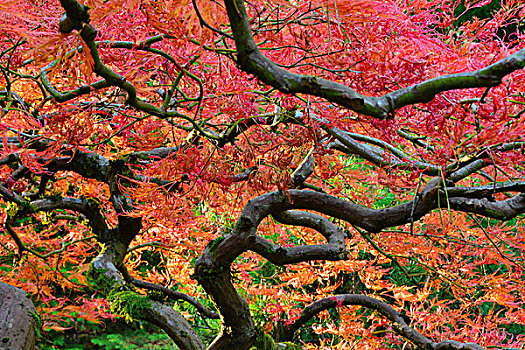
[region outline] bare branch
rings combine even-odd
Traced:
[[[73,157],[61,157],[53,159],[47,166],[47,169],[52,172],[56,172],[62,170],[66,170],[73,171],[85,177],[95,179],[99,181],[107,183],[108,181],[108,174],[110,163],[108,159],[93,152],[91,153],[76,150]]]
[[[34,249],[27,247],[22,241],[18,235],[9,222],[5,223],[6,230],[14,241],[17,246],[18,250],[18,257],[21,258],[24,251],[26,251],[31,254],[43,260],[44,260],[53,255],[58,254],[64,252],[67,247],[73,244],[81,242],[88,241],[95,238],[95,236],[90,236],[72,241],[66,242],[62,242],[61,248],[51,251],[47,253],[43,254]]]
[[[320,260],[337,261],[347,259],[347,253],[343,246],[332,244],[304,245],[292,247],[282,247],[260,237],[256,237],[254,242],[250,247],[250,249],[259,254],[274,264],[281,266],[305,261]]]
[[[257,171],[258,170],[256,166],[251,166],[253,167],[248,168],[244,171],[238,174],[232,176],[232,182],[238,182],[247,181],[253,173]]]
[[[193,6],[198,18],[201,25],[211,30],[212,31],[217,33],[225,37],[233,40],[233,37],[227,33],[224,32],[218,29],[213,27],[205,21],[200,12],[198,8],[197,4],[195,0],[192,0],[192,2]]]
[[[334,137],[337,141],[330,144],[330,148],[335,149],[347,154],[355,154],[378,166],[405,169],[411,169],[418,168],[425,174],[435,176],[439,174],[440,168],[437,166],[429,163],[410,160],[399,150],[392,152],[394,148],[393,146],[388,147],[386,143],[377,141],[380,145],[389,149],[392,153],[388,154],[384,151],[374,146],[363,144],[358,142],[349,134],[337,128],[330,128],[325,125],[322,127],[328,134]]]
[[[273,212],[271,215],[279,222],[283,224],[307,227],[314,229],[323,235],[330,244],[341,245],[344,247],[345,235],[343,231],[333,223],[324,217],[314,213],[304,211],[290,210]]]

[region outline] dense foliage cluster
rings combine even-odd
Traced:
[[[525,61],[524,6],[522,1],[334,0],[321,1],[265,0],[174,0],[3,0],[0,4],[0,206],[0,279],[30,293],[41,316],[44,334],[106,322],[116,317],[151,322],[162,328],[181,349],[247,349],[251,347],[323,349],[474,349],[494,347],[521,348],[525,343],[525,224]],[[489,16],[474,15],[489,5]]]

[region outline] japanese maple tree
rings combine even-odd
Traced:
[[[367,0],[288,1],[128,0],[3,0],[0,4],[1,207],[0,279],[30,293],[41,315],[44,331],[72,328],[79,318],[94,323],[117,316],[150,322],[162,328],[181,349],[269,349],[282,348],[329,349],[453,349],[522,348],[525,344],[525,224],[525,41],[524,28],[525,6],[518,0],[489,1]],[[488,18],[468,17],[469,11],[488,5],[494,8]]]

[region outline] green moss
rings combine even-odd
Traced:
[[[87,274],[87,278],[92,288],[100,292],[104,295],[108,295],[114,288],[114,282],[104,274],[108,269],[96,269],[91,263],[88,268]]]
[[[276,350],[276,346],[275,342],[271,336],[265,333],[262,329],[258,329],[258,332],[257,337],[255,342],[250,349],[251,350]]]
[[[250,350],[301,350],[301,347],[290,342],[284,342],[276,343],[270,335],[266,334],[262,328],[258,327],[257,330],[257,337],[255,341]]]
[[[110,304],[111,312],[119,315],[124,317],[126,321],[131,322],[135,319],[139,319],[143,316],[143,311],[151,307],[151,300],[146,297],[141,295],[136,292],[132,291],[112,291],[108,296],[108,300]]]
[[[150,290],[148,291],[147,292],[147,296],[152,300],[158,301],[161,302],[168,302],[170,298],[161,291],[157,290]]]
[[[210,252],[214,253],[216,249],[217,249],[221,242],[222,243],[225,239],[225,237],[223,236],[221,236],[217,238],[208,243],[208,248],[210,251]]]
[[[41,337],[42,324],[42,320],[40,314],[39,316],[38,312],[35,312],[30,315],[32,316],[34,320],[34,324],[35,338],[38,339]]]
[[[290,342],[284,342],[276,344],[276,350],[301,350],[301,346],[294,344]]]

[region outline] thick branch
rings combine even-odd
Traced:
[[[490,87],[499,85],[503,77],[525,66],[525,49],[520,51],[485,68],[472,72],[447,75],[431,79],[377,98],[362,95],[347,86],[320,78],[292,73],[278,66],[260,52],[254,40],[243,0],[225,0],[226,7],[237,49],[237,59],[241,69],[253,75],[265,83],[287,94],[302,93],[318,96],[359,113],[381,119],[387,118],[392,115],[395,110],[411,104],[428,102],[441,92],[458,89],[481,87]]]
[[[52,172],[63,170],[73,171],[85,177],[95,179],[102,182],[108,182],[108,172],[110,163],[108,159],[95,153],[89,153],[76,150],[73,157],[66,157],[56,158],[47,165],[47,169]]]
[[[191,326],[182,315],[171,307],[156,301],[151,301],[151,306],[143,311],[143,319],[156,325],[163,330],[172,338],[180,350],[204,350],[206,347],[198,335],[194,331]]]
[[[372,232],[378,232],[385,228],[404,224],[410,221],[413,206],[414,219],[418,219],[433,209],[437,207],[436,198],[437,190],[436,181],[425,187],[422,193],[423,200],[418,200],[414,207],[412,201],[390,208],[374,210],[327,194],[306,190],[290,190],[285,193],[279,192],[274,192],[263,195],[249,201],[242,212],[232,233],[218,246],[214,260],[220,265],[227,266],[236,258],[250,247],[250,241],[255,240],[257,227],[262,220],[271,213],[275,215],[291,209],[302,209],[313,210],[343,220]]]
[[[307,227],[314,229],[323,235],[329,243],[337,245],[344,245],[345,239],[345,235],[343,231],[333,223],[324,217],[314,213],[302,211],[287,210],[289,211],[272,212],[272,216],[279,222],[286,225],[291,225]]]
[[[335,261],[344,260],[348,256],[344,246],[332,244],[304,245],[292,247],[282,247],[260,237],[256,237],[255,242],[250,246],[250,250],[256,252],[274,264],[281,266],[288,264],[292,264],[300,262],[316,260],[322,260]]]
[[[58,209],[66,209],[75,211],[83,214],[88,219],[94,233],[104,241],[107,239],[109,229],[101,212],[99,206],[95,201],[68,197],[64,197],[57,199],[44,199],[31,202],[31,206],[37,211],[48,211]]]
[[[180,151],[180,147],[176,146],[174,147],[159,147],[149,151],[144,151],[134,152],[130,154],[131,158],[135,157],[141,159],[148,160],[157,158],[158,159],[162,159],[167,158],[174,155],[175,154],[179,151]]]
[[[214,249],[208,245],[203,253],[196,263],[194,276],[213,299],[221,315],[222,325],[220,333],[208,348],[208,350],[229,349],[245,350],[249,349],[257,336],[257,332],[247,302],[238,294],[236,289],[232,282],[231,271],[229,267],[216,266],[213,256]]]
[[[177,312],[172,308],[155,301],[151,301],[149,305],[142,310],[141,315],[141,319],[155,324],[165,331],[175,342],[180,349],[189,350],[195,350],[205,349],[204,345],[189,323]],[[117,269],[122,263],[123,258],[128,246],[114,242],[96,258],[92,261],[89,271],[90,278],[103,293],[107,295],[116,288],[125,290],[125,281]]]
[[[302,190],[290,190],[285,193],[279,192],[268,193],[249,201],[240,216],[231,234],[210,243],[196,263],[195,276],[214,300],[223,318],[225,329],[240,330],[221,334],[216,340],[217,348],[226,347],[246,341],[254,334],[253,322],[249,316],[249,308],[236,291],[230,280],[230,265],[240,255],[248,250],[253,250],[278,265],[313,259],[337,260],[344,257],[344,244],[334,244],[305,246],[282,248],[256,235],[257,228],[261,221],[270,214],[283,223],[312,227],[325,235],[329,241],[343,241],[342,233],[328,221],[316,214],[290,210],[294,209],[313,210],[340,219],[371,232],[378,232],[385,228],[397,226],[418,220],[430,211],[447,205],[447,199],[441,187],[442,179],[436,177],[427,184],[414,200],[388,208],[374,210],[324,193]],[[509,200],[500,202],[490,202],[486,199],[448,198],[451,208],[462,211],[473,211],[492,217],[508,219],[525,211],[525,195],[521,194]],[[408,339],[424,343],[412,329],[407,329],[401,324],[394,324],[394,330]],[[441,343],[427,349],[444,349],[452,343]],[[450,347],[450,349],[461,349],[461,347]]]

